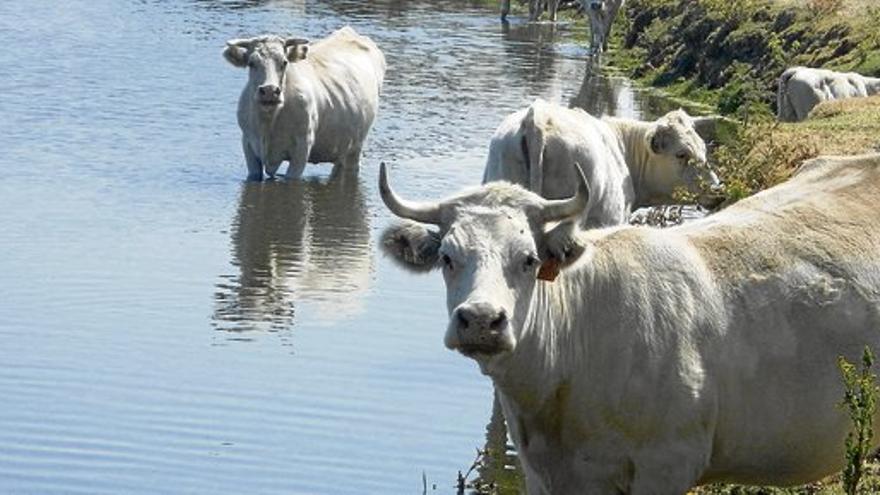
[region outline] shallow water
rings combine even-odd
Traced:
[[[485,446],[492,409],[492,387],[471,362],[443,348],[444,294],[441,277],[407,275],[376,252],[376,238],[391,218],[378,199],[375,184],[379,161],[390,163],[396,188],[408,197],[436,197],[481,179],[486,144],[499,120],[538,96],[600,112],[649,117],[664,108],[632,91],[627,82],[585,76],[585,51],[572,41],[571,26],[499,24],[496,12],[472,1],[322,0],[311,1],[103,0],[0,2],[5,49],[0,51],[0,131],[0,398],[0,493],[191,493],[413,493],[422,491],[422,476],[441,493],[452,493],[456,471],[469,467],[475,448]],[[274,31],[317,38],[346,23],[374,38],[385,51],[389,66],[379,118],[368,141],[360,174],[329,179],[329,167],[308,166],[304,181],[247,184],[234,108],[247,74],[227,64],[220,55],[225,39]],[[490,436],[498,444],[497,417]]]

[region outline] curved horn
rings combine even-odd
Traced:
[[[396,215],[402,218],[410,219],[418,222],[437,225],[441,223],[441,214],[439,204],[435,203],[406,201],[400,198],[394,193],[389,184],[387,174],[386,165],[383,161],[380,165],[379,184],[380,194],[386,206]]]
[[[588,204],[589,196],[590,192],[588,183],[581,167],[578,163],[574,164],[578,182],[578,186],[575,195],[571,198],[559,200],[544,200],[542,211],[542,218],[543,222],[560,221],[581,214]]]
[[[236,39],[231,39],[225,42],[227,46],[235,46],[250,49],[256,40],[253,38],[238,38]]]
[[[284,44],[285,48],[295,45],[298,45],[309,44],[309,40],[308,39],[300,38],[289,38],[285,39]]]

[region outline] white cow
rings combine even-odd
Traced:
[[[242,133],[242,145],[247,163],[249,179],[260,180],[264,171],[272,178],[284,160],[289,161],[288,176],[295,178],[301,175],[307,163],[331,162],[338,166],[357,168],[363,144],[377,112],[379,96],[385,73],[385,57],[372,40],[358,34],[351,27],[345,27],[312,44],[305,39],[270,36],[229,40],[223,54],[232,65],[249,68],[249,79],[239,99],[238,120]]]
[[[779,79],[777,95],[777,116],[779,121],[786,122],[796,122],[805,120],[815,106],[824,101],[856,97],[863,97],[880,94],[880,78],[873,78],[850,72],[846,73],[835,72],[830,70],[801,67],[794,67],[786,70]]]
[[[699,134],[714,126],[715,117],[693,118],[682,110],[673,111],[653,122],[607,117],[598,119],[579,109],[570,109],[538,99],[529,107],[507,117],[500,125],[491,141],[483,182],[503,180],[521,185],[547,198],[554,199],[570,197],[575,192],[577,181],[574,163],[580,164],[588,179],[592,195],[582,224],[589,227],[617,225],[627,221],[635,207],[672,203],[674,190],[681,186],[697,194],[706,187],[718,188],[719,180],[706,163],[706,146]]]
[[[400,200],[390,188],[382,166],[379,188],[386,205],[397,215],[414,221],[385,231],[384,248],[402,264],[423,270],[441,266],[446,284],[449,321],[444,344],[475,360],[494,383],[532,494],[683,494],[696,484],[715,482],[788,485],[810,482],[841,469],[849,418],[837,405],[844,395],[836,358],[858,359],[865,344],[880,351],[880,220],[875,205],[880,193],[880,155],[814,160],[790,181],[758,194],[703,220],[667,229],[626,226],[573,233],[573,221],[587,205],[588,186],[581,174],[577,194],[571,199],[547,200],[510,183],[491,183],[436,203]],[[552,278],[553,267],[563,267],[555,282],[537,280]],[[547,233],[544,225],[562,221]]]
[[[551,22],[557,22],[557,14],[561,1],[562,0],[528,0],[529,16],[529,21],[534,22],[538,20],[541,14],[545,9],[549,12]],[[507,17],[510,12],[510,0],[501,0],[501,17],[502,21],[506,21]]]
[[[583,0],[584,5],[584,9],[589,17],[591,29],[591,49],[594,54],[603,52],[608,50],[608,41],[613,23],[617,14],[623,6],[625,0]]]

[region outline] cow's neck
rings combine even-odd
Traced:
[[[590,400],[592,393],[587,375],[591,359],[587,352],[596,344],[590,341],[590,333],[583,327],[585,311],[595,306],[585,297],[578,294],[590,294],[594,276],[590,268],[582,265],[573,276],[563,274],[551,283],[540,282],[534,294],[530,313],[525,322],[515,351],[503,365],[505,372],[491,375],[513,439],[519,452],[532,462],[550,462],[567,449],[576,447],[572,442],[578,439],[568,437],[572,426],[588,431],[590,426],[571,416],[571,408]],[[572,390],[577,390],[577,394],[572,397]]]
[[[512,402],[525,410],[534,411],[541,409],[541,405],[550,400],[558,400],[554,395],[559,387],[564,387],[576,367],[583,364],[590,345],[588,341],[589,333],[580,328],[574,329],[572,322],[583,321],[584,297],[568,304],[562,303],[578,294],[589,293],[583,282],[592,280],[592,275],[586,272],[588,268],[582,266],[577,276],[567,277],[565,273],[552,282],[540,282],[534,293],[531,308],[523,323],[516,351],[505,361],[502,373],[490,373],[498,390]]]
[[[635,201],[636,205],[642,204],[650,194],[646,185],[646,180],[652,159],[655,155],[651,149],[650,133],[654,124],[627,119],[611,118],[607,120],[617,135],[624,155],[623,157],[631,177],[635,194]]]

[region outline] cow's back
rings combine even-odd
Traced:
[[[530,106],[507,117],[498,128],[491,141],[483,182],[502,180],[518,184],[533,190],[530,180],[530,168],[541,166],[543,178],[540,191],[534,191],[549,199],[567,198],[574,194],[577,180],[574,164],[580,165],[590,186],[590,197],[584,224],[592,227],[625,223],[633,195],[629,174],[616,137],[607,124],[579,109],[570,109],[538,100]],[[540,146],[540,165],[534,163],[537,159],[529,156]]]
[[[384,55],[372,40],[358,34],[350,27],[345,27],[314,43],[307,57],[317,83],[314,96],[318,115],[318,124],[310,161],[333,161],[341,153],[358,151],[375,118],[386,67]]]

